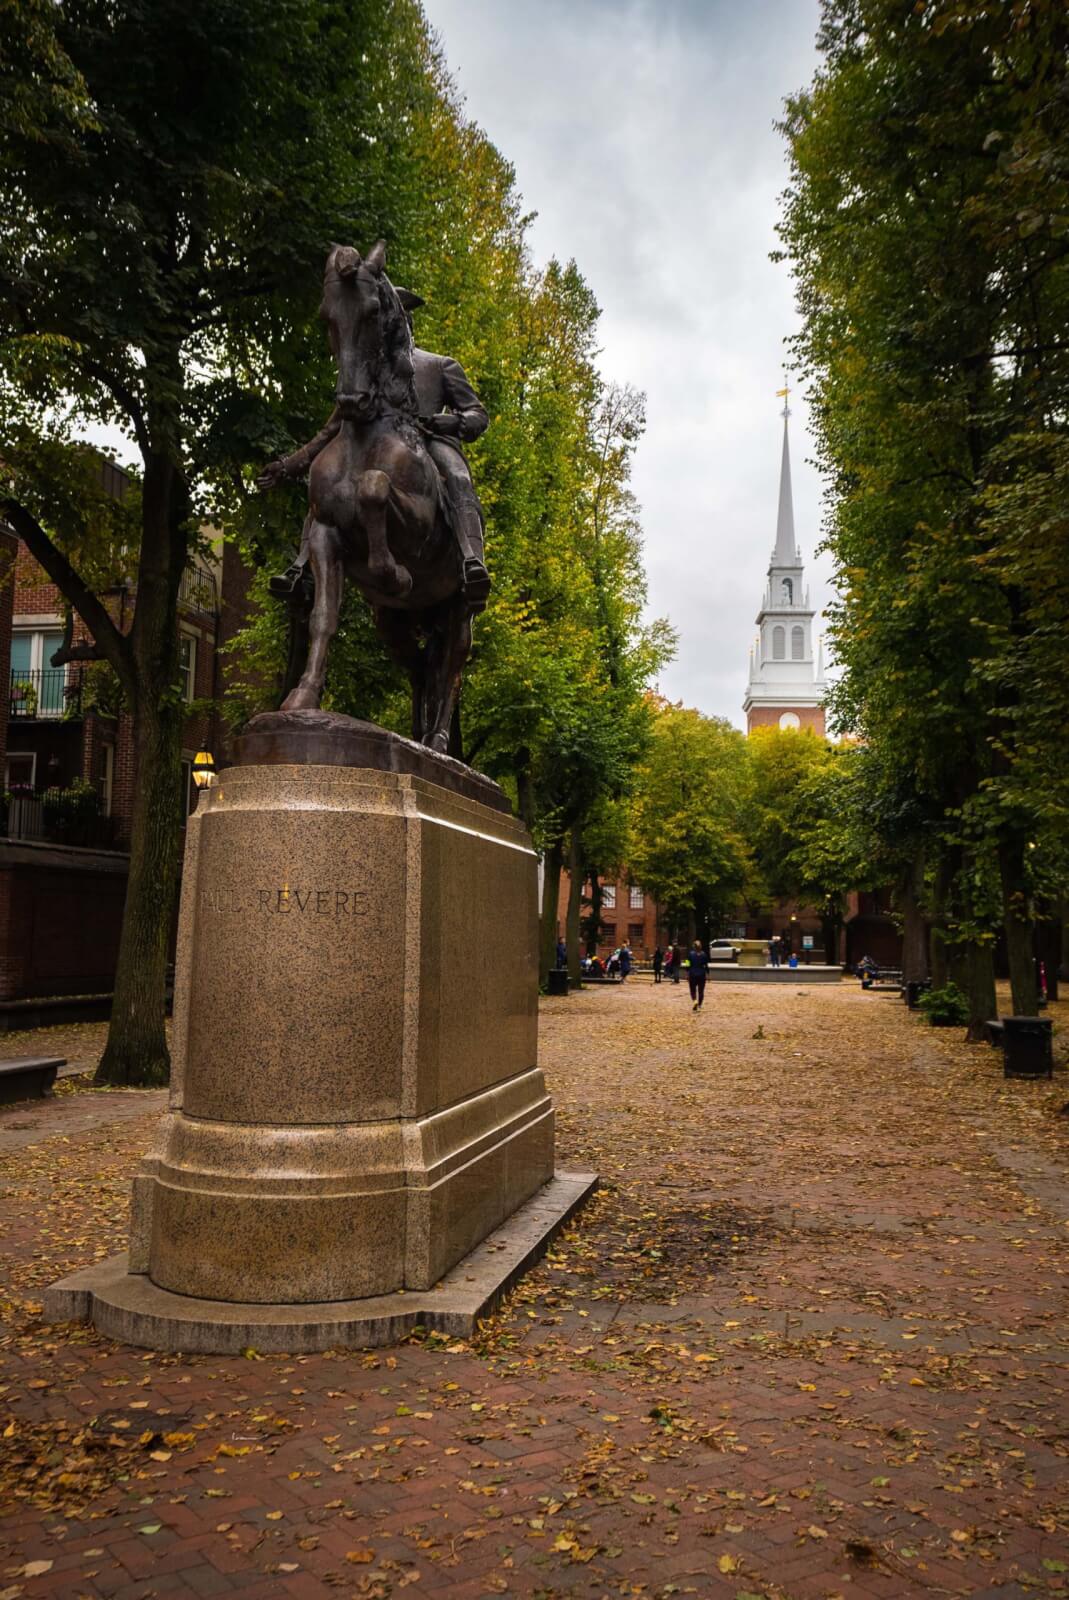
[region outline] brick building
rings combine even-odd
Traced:
[[[658,944],[663,947],[668,939],[660,907],[650,894],[628,879],[626,875],[621,875],[614,883],[602,883],[601,925],[597,942],[597,953],[603,955],[611,952],[625,942],[629,943],[636,958],[640,960],[650,959]],[[562,871],[558,906],[558,936],[563,938],[570,885],[569,874],[566,869]],[[583,891],[582,921],[584,925],[590,913],[588,882]],[[584,937],[583,948],[588,948]]]
[[[0,802],[0,1027],[15,1025],[20,1003],[36,998],[109,992],[113,976],[125,897],[131,822],[137,777],[132,719],[122,706],[112,671],[104,663],[75,661],[54,667],[51,658],[64,642],[65,604],[58,590],[9,530],[0,529],[0,561],[6,565],[0,590],[0,740],[4,790]],[[175,825],[181,832],[196,798],[191,769],[196,752],[220,739],[219,715],[215,702],[219,689],[221,558],[193,561],[182,578],[177,617],[181,653],[180,688],[191,709],[183,740],[183,799]],[[133,617],[134,589],[126,582],[102,597],[119,628],[127,629]],[[102,464],[106,487],[119,497],[126,491],[126,475],[109,463]],[[87,640],[87,631],[76,616],[72,643]]]

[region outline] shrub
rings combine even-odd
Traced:
[[[964,994],[954,983],[948,983],[942,988],[930,990],[919,995],[918,1006],[926,1016],[929,1023],[934,1026],[955,1026],[964,1025],[968,1019],[968,1003]]]

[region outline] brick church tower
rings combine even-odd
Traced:
[[[785,401],[783,413],[784,422],[776,540],[768,571],[768,582],[756,620],[760,633],[751,651],[749,680],[743,704],[748,733],[760,726],[776,726],[786,729],[808,728],[823,737],[825,731],[823,660],[819,643],[814,654],[812,629],[815,610],[810,607],[808,590],[805,586],[802,559],[795,537],[788,435],[789,409]]]

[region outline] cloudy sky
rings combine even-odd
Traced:
[[[643,507],[651,613],[670,617],[680,634],[679,656],[660,681],[663,693],[743,725],[741,711],[753,625],[774,537],[780,448],[783,339],[798,326],[787,269],[768,261],[786,170],[782,140],[773,128],[785,95],[809,82],[814,67],[817,0],[495,0],[423,0],[470,112],[514,165],[527,206],[538,213],[532,236],[537,259],[574,256],[602,306],[602,371],[647,391],[649,422],[636,464],[635,487]],[[821,484],[809,462],[805,403],[796,395],[791,425],[796,527],[815,604],[827,598],[828,561],[811,556],[819,531]]]

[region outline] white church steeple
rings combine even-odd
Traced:
[[[785,403],[783,415],[784,420],[776,540],[773,561],[780,565],[790,565],[794,563],[797,553],[795,538],[788,430],[789,411]]]
[[[756,726],[777,725],[783,728],[807,727],[823,736],[825,729],[823,703],[825,690],[821,647],[814,654],[812,629],[815,612],[810,606],[800,551],[795,537],[788,429],[787,386],[780,393],[784,399],[783,436],[775,542],[768,570],[768,583],[756,621],[760,631],[756,647],[751,653],[749,681],[743,706],[749,733]]]

